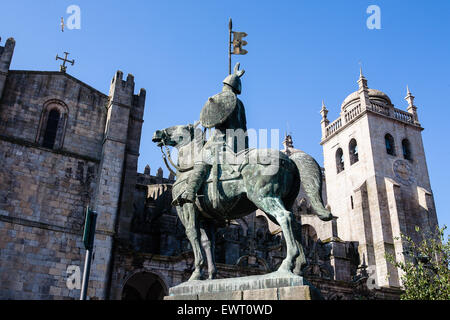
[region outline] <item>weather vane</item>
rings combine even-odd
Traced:
[[[70,63],[73,66],[75,62],[75,60],[68,60],[67,58],[70,53],[66,52],[63,53],[65,53],[65,57],[63,58],[59,57],[57,53],[56,60],[62,60],[63,62],[62,66],[61,64],[60,67],[60,72],[66,72],[67,69],[66,62]]]
[[[248,51],[242,48],[243,46],[247,45],[247,41],[241,40],[248,35],[244,32],[236,32],[232,31],[232,20],[230,17],[229,24],[229,74],[231,74],[231,68],[232,64],[231,59],[232,54],[239,55],[244,55],[248,53]]]

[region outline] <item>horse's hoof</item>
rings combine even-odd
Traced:
[[[201,280],[201,274],[194,273],[189,279],[188,282],[192,281],[196,281]]]
[[[216,279],[216,274],[214,273],[215,274],[210,274],[208,278],[209,280],[213,280]]]
[[[285,273],[292,274],[293,274],[292,269],[293,268],[289,266],[290,264],[291,263],[284,261],[286,262],[283,262],[277,271],[277,272],[287,274]]]
[[[187,281],[190,282],[197,281],[201,281],[201,278],[200,277],[196,277],[192,278],[192,277]]]
[[[274,276],[283,277],[291,277],[296,275],[291,271],[284,269],[279,269],[273,273]]]
[[[297,268],[295,269],[294,269],[292,273],[295,275],[300,276],[302,277],[303,275],[303,271],[297,269]]]

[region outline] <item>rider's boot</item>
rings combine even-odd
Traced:
[[[203,183],[207,175],[208,171],[208,164],[195,164],[193,171],[190,176],[188,180],[188,185],[187,183],[186,191],[181,195],[181,199],[182,199],[186,202],[194,203],[196,195]]]

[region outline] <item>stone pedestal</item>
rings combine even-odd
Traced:
[[[281,273],[276,272],[271,274],[236,278],[186,282],[169,289],[169,296],[165,297],[165,300],[307,300],[320,299],[320,293],[301,277],[293,274]]]

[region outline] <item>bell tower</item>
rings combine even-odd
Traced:
[[[406,99],[408,103],[407,111],[395,108],[388,96],[379,90],[370,89],[361,69],[358,85],[359,89],[347,97],[342,104],[339,118],[330,123],[327,118],[328,110],[322,105],[322,137],[321,144],[323,148],[327,195],[328,203],[334,216],[338,216],[337,225],[338,233],[343,240],[357,242],[361,263],[365,262],[371,268],[379,287],[401,287],[400,271],[386,261],[385,254],[394,254],[399,261],[403,259],[404,245],[399,238],[401,234],[406,234],[417,240],[416,226],[425,232],[434,232],[438,225],[433,196],[430,183],[421,132],[423,131],[418,119],[417,108],[414,104],[414,98],[408,88]]]

